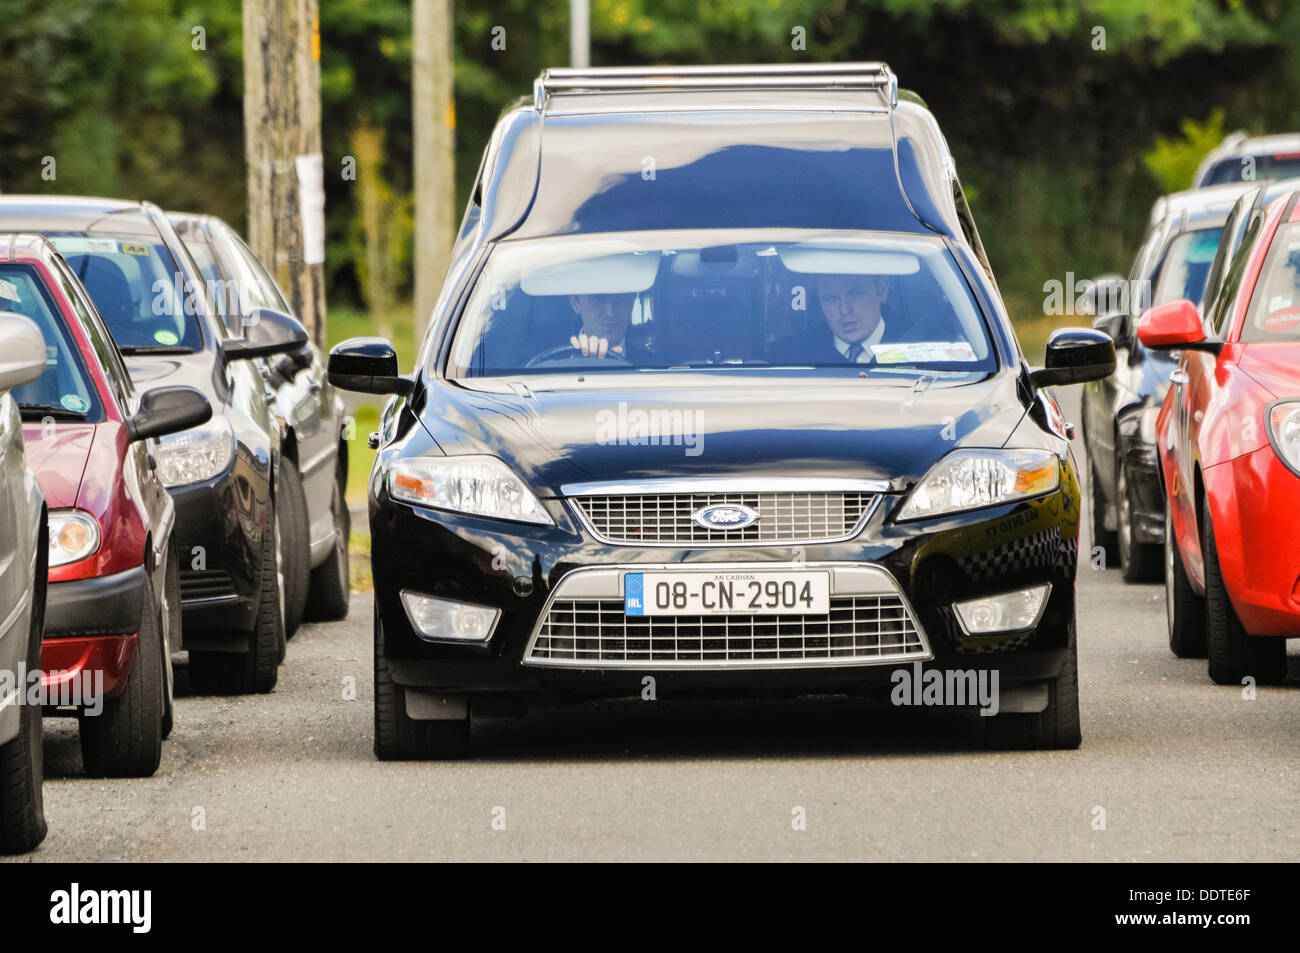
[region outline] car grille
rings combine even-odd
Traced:
[[[797,615],[667,616],[660,617],[626,616],[622,599],[557,599],[551,604],[523,660],[540,665],[573,665],[589,667],[642,667],[652,663],[697,668],[744,666],[800,667],[822,665],[867,664],[930,658],[930,652],[906,604],[896,595],[832,595],[829,614]]]
[[[182,570],[180,574],[180,593],[183,602],[189,601],[237,596],[237,592],[232,578],[226,570]]]
[[[634,495],[586,495],[572,498],[593,532],[604,541],[633,544],[674,544],[733,545],[737,543],[810,543],[842,539],[852,535],[869,511],[876,494],[859,491],[827,491],[725,492],[642,493]],[[757,521],[746,527],[726,529],[704,527],[695,522],[692,515],[703,507],[719,504],[743,505],[759,513]]]

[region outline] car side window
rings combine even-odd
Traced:
[[[292,314],[290,307],[281,290],[264,265],[238,235],[231,232],[228,237],[235,251],[243,260],[243,268],[249,272],[258,286],[256,296],[260,302],[259,306]]]
[[[1233,209],[1223,227],[1219,244],[1207,275],[1203,299],[1203,314],[1207,316],[1211,314],[1217,299],[1217,293],[1222,283],[1232,242],[1232,237],[1241,211],[1239,206]]]
[[[1213,312],[1207,316],[1208,330],[1221,340],[1227,332],[1232,306],[1240,291],[1253,246],[1263,226],[1265,215],[1257,209],[1254,213],[1225,277],[1221,292],[1216,299]]]
[[[115,397],[124,413],[130,413],[134,409],[136,393],[128,371],[115,344],[93,303],[62,257],[53,258],[55,270],[64,292],[79,320],[104,370]]]

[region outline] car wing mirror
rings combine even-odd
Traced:
[[[1115,342],[1107,335],[1095,329],[1079,328],[1062,328],[1052,333],[1047,343],[1044,367],[1031,371],[1030,378],[1035,387],[1080,383],[1102,379],[1113,373],[1116,367]]]
[[[270,309],[260,308],[248,312],[241,321],[244,333],[242,337],[225,340],[221,345],[222,355],[227,361],[261,358],[279,354],[296,352],[308,344],[309,337],[304,326],[289,314]]]
[[[26,317],[10,312],[0,312],[0,394],[35,380],[43,374],[47,365],[47,356],[45,342],[37,325]]]
[[[212,415],[211,404],[201,392],[191,387],[179,386],[158,387],[142,395],[139,411],[126,421],[126,427],[129,438],[134,441],[171,434],[197,426],[209,420]]]
[[[1223,342],[1207,338],[1199,311],[1191,301],[1184,299],[1155,306],[1144,312],[1139,320],[1137,329],[1138,337],[1144,346],[1152,350],[1202,350],[1218,355],[1223,347]]]
[[[331,384],[342,389],[364,393],[409,395],[415,386],[413,380],[399,374],[397,353],[391,343],[380,337],[358,337],[341,342],[331,350],[327,365],[327,376]]]

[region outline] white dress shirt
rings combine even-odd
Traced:
[[[870,363],[874,361],[874,355],[871,348],[882,340],[885,329],[883,317],[870,335],[858,342],[864,348],[857,358],[857,363]],[[837,336],[833,334],[833,343],[837,350],[846,358],[848,357],[852,344],[842,340]]]

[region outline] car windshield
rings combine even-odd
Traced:
[[[1251,181],[1285,179],[1300,176],[1300,153],[1286,153],[1288,154],[1242,156],[1223,160],[1211,168],[1203,185],[1208,186]]]
[[[1209,270],[1217,250],[1221,232],[1220,227],[1184,232],[1172,242],[1157,275],[1152,302],[1153,306],[1183,299],[1188,300],[1199,306],[1202,301]]]
[[[1240,337],[1243,342],[1300,342],[1300,222],[1282,225],[1274,238],[1260,277],[1253,292],[1250,306]]]
[[[938,238],[876,232],[792,233],[775,239],[772,230],[720,231],[663,231],[504,242],[493,251],[463,314],[454,339],[447,374],[457,378],[566,372],[636,373],[651,370],[766,368],[853,368],[873,374],[933,372],[952,376],[983,375],[997,368],[987,328],[967,282],[947,246]]]
[[[67,261],[90,295],[119,347],[125,353],[157,351],[193,351],[202,345],[193,300],[186,292],[186,282],[165,245],[125,236],[49,235],[50,240]]]
[[[0,310],[19,314],[32,320],[40,330],[46,344],[46,369],[40,377],[13,390],[12,394],[25,420],[103,420],[103,408],[89,376],[82,356],[66,326],[64,317],[34,269],[30,265],[0,264]]]

